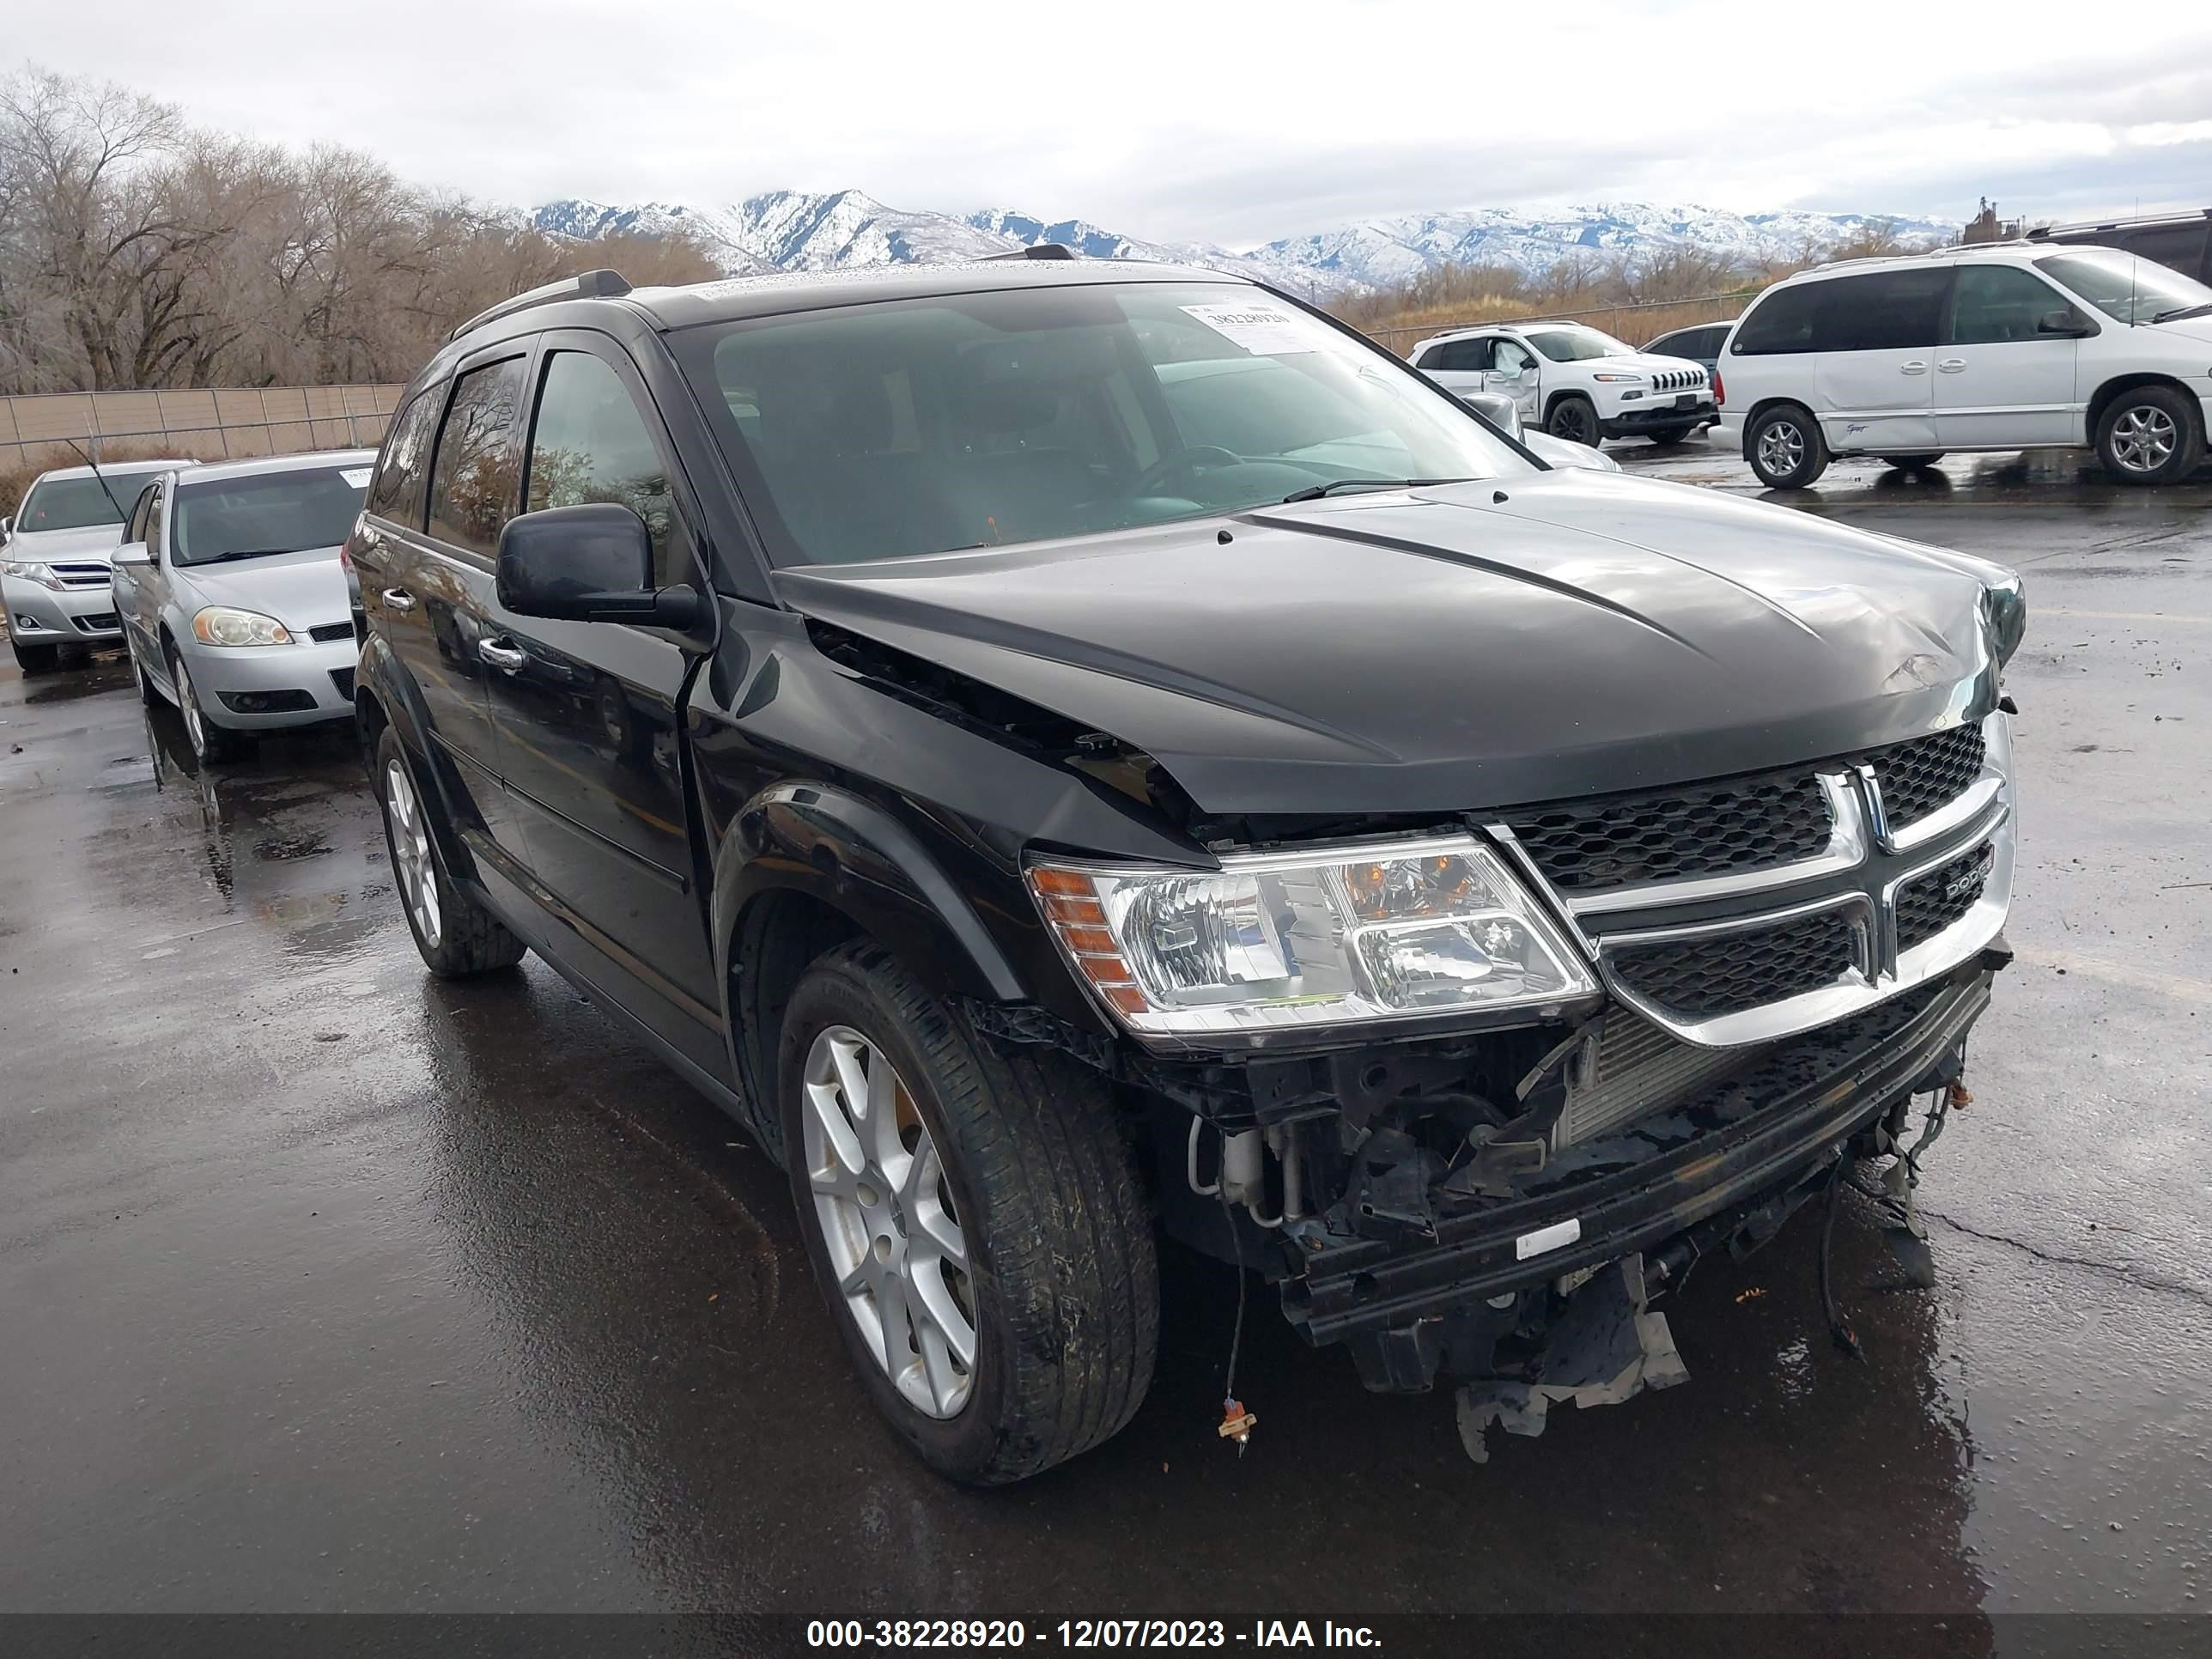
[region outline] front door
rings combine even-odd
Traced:
[[[1540,368],[1537,356],[1515,340],[1500,337],[1492,343],[1492,369],[1484,376],[1487,389],[1513,397],[1524,425],[1540,426],[1541,408]]]
[[[2076,398],[2077,338],[2040,332],[2041,322],[2054,313],[2076,315],[2071,302],[2033,272],[2013,265],[1960,265],[1957,270],[1945,343],[1937,352],[1934,380],[1936,434],[1939,448],[1999,448],[2079,441],[2081,420]]]
[[[385,641],[417,690],[424,738],[461,832],[520,863],[522,851],[518,823],[501,787],[498,747],[485,693],[486,664],[480,654],[498,533],[518,499],[521,413],[526,389],[528,358],[509,343],[507,356],[467,365],[454,377],[449,404],[434,391],[425,410],[410,404],[371,488],[364,530],[355,555],[368,627]],[[428,456],[427,484],[410,496],[405,488],[406,471],[418,471]]]
[[[666,637],[627,625],[520,617],[494,607],[482,651],[491,668],[489,702],[501,734],[506,778],[524,821],[531,867],[587,978],[625,981],[606,988],[686,1054],[718,1074],[724,1069],[718,996],[688,829],[689,805],[679,754],[678,715],[690,659]],[[529,511],[590,502],[619,502],[635,510],[653,537],[656,586],[701,583],[672,449],[632,363],[604,337],[576,331],[545,337],[529,439],[525,486]]]
[[[165,666],[159,665],[158,623],[161,575],[152,562],[159,557],[158,530],[161,515],[155,507],[162,487],[159,482],[149,483],[138,496],[127,520],[112,566],[111,591],[118,617],[140,664],[155,663],[157,678],[165,679]]]

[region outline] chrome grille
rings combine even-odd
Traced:
[[[67,586],[73,588],[87,588],[109,586],[112,580],[111,568],[104,563],[89,562],[62,563],[57,562],[48,565],[55,577]]]
[[[1985,741],[1979,726],[1969,724],[1875,752],[1869,759],[1881,788],[1885,809],[1893,828],[1907,825],[1955,798],[1979,776],[1985,761]]]
[[[1981,898],[1994,862],[1995,848],[1987,842],[1902,887],[1897,896],[1896,911],[1899,951],[1911,950],[1963,919]]]
[[[1573,891],[1742,871],[1810,860],[1826,849],[1831,835],[1831,818],[1815,769],[1810,767],[1531,810],[1505,820],[1516,837],[1555,888]]]
[[[1610,955],[1614,974],[1624,987],[1669,1012],[1694,1017],[1709,1017],[1739,1012],[1835,984],[1861,962],[1859,932],[1841,910],[1829,910],[1759,928],[1697,936],[1665,942],[1621,946]]]

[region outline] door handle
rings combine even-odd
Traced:
[[[1916,375],[1924,374],[1928,368],[1927,362],[1921,360],[1911,360],[1900,365],[1900,373],[1909,375]]]
[[[526,666],[528,659],[526,653],[511,645],[490,639],[480,639],[477,645],[478,654],[483,660],[510,675],[519,672]]]
[[[1964,371],[1967,367],[1966,360],[1960,359],[1949,359],[1938,362],[1937,368],[1940,373],[1954,374]]]
[[[382,591],[380,599],[387,610],[401,613],[410,611],[416,608],[416,601],[413,596],[404,589],[393,588]]]

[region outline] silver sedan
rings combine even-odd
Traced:
[[[204,763],[221,762],[251,746],[256,732],[350,717],[358,651],[339,550],[360,512],[375,454],[370,451],[343,451],[204,465],[162,474],[140,494],[113,559],[113,593],[141,696],[149,704],[164,698],[178,706],[195,754]]]

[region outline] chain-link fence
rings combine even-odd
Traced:
[[[0,471],[73,465],[125,447],[137,453],[165,447],[190,459],[212,460],[379,444],[403,386],[388,385],[62,393],[0,398]]]
[[[1419,340],[1437,333],[1495,322],[1579,321],[1588,323],[1637,346],[1673,329],[1734,319],[1749,302],[1750,294],[1740,291],[1680,299],[1623,303],[1577,309],[1530,313],[1497,307],[1486,313],[1480,305],[1469,307],[1468,315],[1445,321],[1363,329],[1365,334],[1401,357]]]

